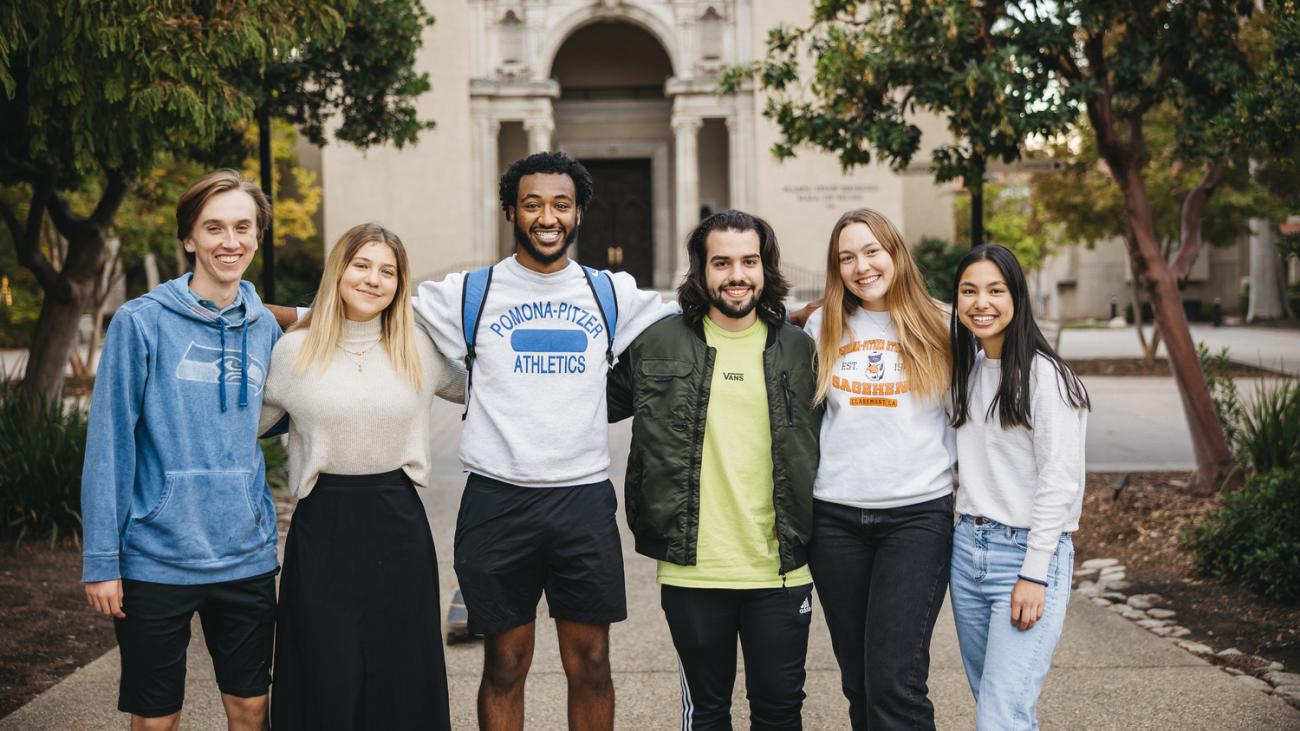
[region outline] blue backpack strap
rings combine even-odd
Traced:
[[[473,365],[476,357],[475,340],[488,290],[491,283],[493,266],[487,266],[467,273],[463,282],[462,301],[462,325],[466,346],[466,360],[467,378],[465,404],[465,411],[462,415],[462,421],[468,412],[472,382]]]
[[[607,338],[607,349],[606,354],[608,366],[613,367],[615,359],[613,350],[618,318],[618,306],[611,275],[606,271],[600,271],[590,267],[582,266],[583,272],[596,300],[597,305],[605,325]]]

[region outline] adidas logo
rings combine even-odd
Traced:
[[[812,613],[812,609],[809,598],[805,597],[799,610],[800,615]]]

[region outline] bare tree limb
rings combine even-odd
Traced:
[[[1201,247],[1201,234],[1204,215],[1210,197],[1226,172],[1228,160],[1224,157],[1213,162],[1207,169],[1201,181],[1183,200],[1180,224],[1180,244],[1177,256],[1171,266],[1174,276],[1181,281],[1187,277]]]
[[[128,186],[122,173],[116,169],[107,173],[107,183],[99,202],[89,218],[89,222],[98,228],[104,228],[111,224],[118,209],[126,197]]]

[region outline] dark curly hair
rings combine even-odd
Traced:
[[[708,216],[693,230],[687,241],[688,271],[677,292],[678,301],[683,310],[683,317],[692,325],[698,324],[708,311],[710,300],[706,278],[707,254],[707,241],[709,234],[715,231],[755,232],[759,238],[764,280],[763,289],[756,307],[758,316],[770,327],[780,327],[786,318],[784,302],[789,290],[789,284],[780,271],[778,242],[771,226],[762,218],[734,209],[729,209]]]
[[[517,205],[519,183],[521,178],[527,175],[540,173],[566,175],[573,181],[575,188],[576,204],[579,209],[585,210],[593,197],[593,181],[591,175],[581,163],[562,152],[539,152],[518,160],[511,164],[499,181],[499,196],[502,212],[507,213]]]

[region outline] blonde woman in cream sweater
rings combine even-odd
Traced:
[[[274,350],[264,398],[263,430],[288,415],[290,483],[299,500],[287,538],[280,589],[271,718],[275,729],[450,729],[446,674],[440,633],[437,564],[430,528],[414,488],[429,485],[430,405],[434,395],[463,402],[464,374],[444,358],[413,323],[407,255],[399,237],[376,223],[350,228],[330,252],[310,314],[282,337]]]

